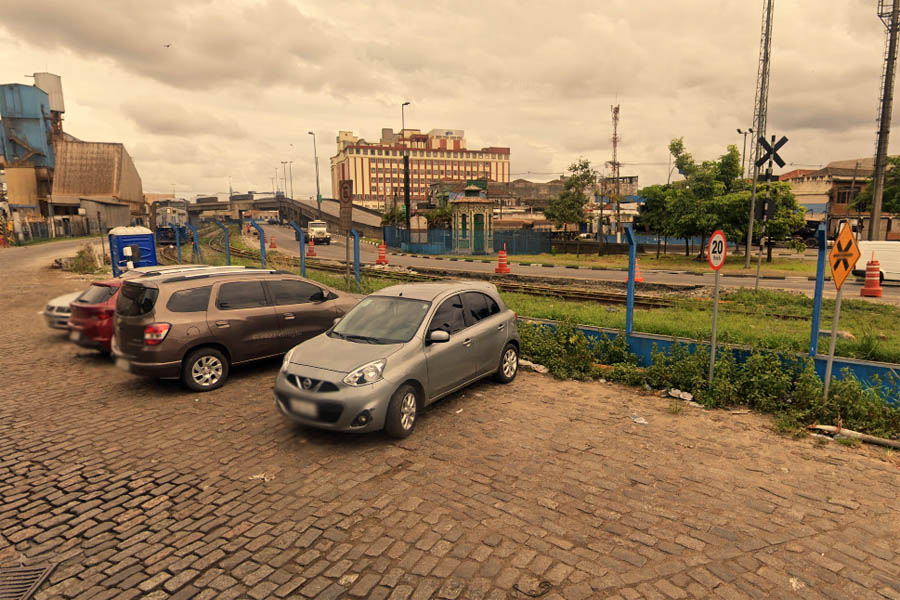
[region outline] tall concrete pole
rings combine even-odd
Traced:
[[[765,0],[766,5],[763,17],[762,33],[754,115],[754,125],[755,135],[751,139],[751,151],[750,156],[753,163],[753,175],[749,216],[749,221],[746,244],[745,268],[750,268],[750,252],[752,244],[757,183],[760,169],[755,164],[760,155],[760,146],[758,142],[759,137],[765,138],[767,121],[767,102],[768,98],[774,0]]]
[[[900,0],[893,0],[889,24],[889,35],[881,102],[881,106],[875,163],[873,197],[873,201],[867,239],[871,241],[880,239],[880,223],[881,217],[887,154],[892,113],[892,108],[898,37],[898,18],[900,18]],[[884,20],[884,14],[878,15]]]
[[[312,130],[307,133],[313,137],[315,170],[316,186],[316,198],[318,209],[318,218],[322,220],[322,212],[321,205],[322,199],[320,191],[319,172],[319,163],[317,153],[317,149],[315,133]]]

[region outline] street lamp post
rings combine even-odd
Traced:
[[[283,178],[284,184],[283,188],[285,197],[287,194],[287,167],[288,161],[281,161],[281,163],[283,167]]]
[[[742,170],[741,175],[743,179],[746,172],[745,164],[746,160],[746,149],[747,135],[753,133],[753,129],[749,128],[745,131],[737,127],[737,133],[743,135],[743,149],[741,157],[742,159]]]
[[[316,199],[318,207],[318,218],[322,219],[322,212],[321,205],[322,199],[320,191],[319,174],[319,167],[315,134],[312,130],[307,133],[313,137],[315,170],[316,184]]]
[[[292,162],[294,161],[288,161],[288,170],[290,181],[290,198],[293,199],[293,193],[292,172]]]
[[[411,209],[410,190],[410,173],[409,156],[407,146],[404,142],[403,147],[404,183],[404,202],[406,217],[406,230],[410,230]],[[410,101],[402,102],[401,109],[401,142],[403,141],[405,126],[405,106],[410,105]]]

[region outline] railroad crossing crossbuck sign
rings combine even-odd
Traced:
[[[840,290],[845,280],[856,264],[861,254],[857,243],[852,233],[849,224],[845,223],[836,240],[829,256],[829,262],[831,266],[833,280],[837,290]]]
[[[772,145],[763,137],[759,137],[758,141],[761,147],[765,150],[765,154],[761,155],[754,165],[757,167],[762,167],[770,158],[780,167],[784,167],[785,163],[783,159],[778,155],[777,151],[789,141],[784,135],[777,143],[774,140],[774,136],[772,136]]]

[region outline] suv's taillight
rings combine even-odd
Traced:
[[[147,326],[144,329],[144,341],[145,345],[156,345],[161,343],[165,338],[171,326],[167,323],[155,323]]]

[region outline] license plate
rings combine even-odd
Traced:
[[[71,331],[69,337],[72,342],[78,342],[81,338],[81,333],[78,331]]]
[[[291,405],[292,411],[302,416],[313,418],[317,417],[317,406],[312,402],[300,400],[291,400]]]
[[[130,365],[129,361],[123,358],[117,358],[115,362],[116,367],[125,371],[130,371]]]

